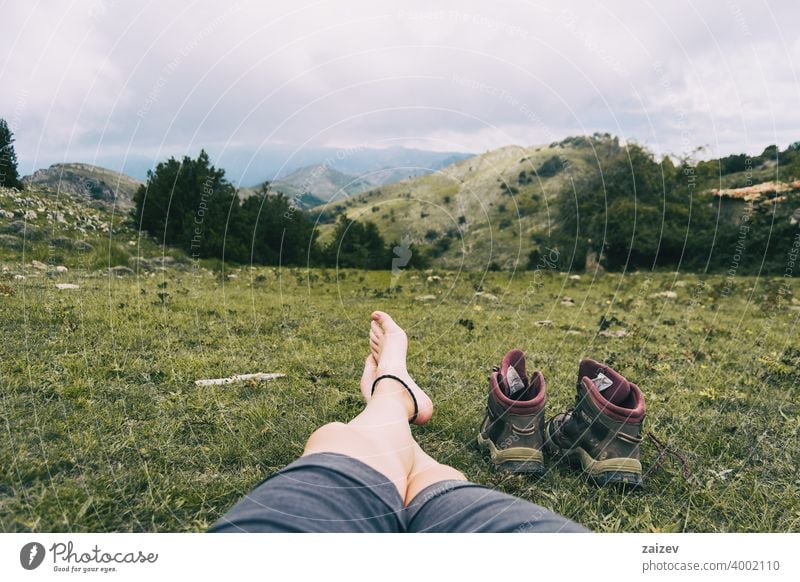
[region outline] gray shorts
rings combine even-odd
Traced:
[[[470,482],[453,480],[438,482],[421,491],[406,508],[394,484],[382,474],[356,459],[336,453],[319,453],[302,457],[266,479],[229,510],[209,531],[214,532],[546,532],[584,532],[589,531],[572,521],[527,501]]]

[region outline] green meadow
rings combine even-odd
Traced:
[[[262,268],[215,271],[193,265],[119,276],[85,268],[53,276],[27,268],[25,280],[6,275],[0,287],[0,531],[203,531],[264,477],[298,457],[309,434],[323,423],[347,420],[362,408],[358,379],[368,347],[368,316],[374,308],[389,311],[409,332],[409,370],[431,395],[437,408],[430,424],[413,428],[424,449],[476,481],[539,503],[598,531],[671,532],[798,531],[800,527],[800,348],[797,341],[800,287],[796,279],[711,276],[648,272],[575,277],[551,271],[473,273],[450,271],[379,272]],[[578,360],[587,356],[608,362],[644,389],[648,413],[644,427],[687,456],[692,474],[685,480],[680,464],[668,459],[660,470],[652,470],[658,453],[651,445],[642,449],[647,482],[641,493],[596,488],[583,475],[551,461],[541,481],[494,472],[474,441],[485,403],[488,375],[509,348],[524,348],[532,365],[544,372],[549,388],[548,415],[561,411],[573,402]],[[286,378],[198,388],[194,380],[255,372],[281,372]],[[59,290],[58,283],[73,283],[80,288]]]

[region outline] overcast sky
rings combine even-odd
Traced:
[[[800,34],[800,3],[733,0],[657,2],[547,2],[510,0],[440,2],[408,0],[173,2],[10,0],[2,4],[3,34],[0,38],[0,113],[15,130],[22,174],[56,161],[123,162],[128,156],[157,160],[206,148],[224,165],[225,152],[281,147],[298,148],[402,145],[434,150],[479,152],[509,144],[531,145],[550,142],[570,135],[606,131],[647,144],[658,153],[683,154],[703,145],[707,156],[735,152],[759,152],[771,142],[783,146],[800,139]]]

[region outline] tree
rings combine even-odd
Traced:
[[[19,178],[16,153],[13,145],[14,141],[14,136],[4,119],[0,118],[0,186],[11,188],[15,188],[22,189],[23,186]]]
[[[229,219],[238,217],[238,204],[235,189],[225,178],[225,170],[214,168],[206,152],[202,150],[196,161],[187,156],[181,161],[171,158],[165,162],[159,163],[154,171],[148,171],[148,182],[138,189],[134,196],[134,216],[139,222],[140,228],[161,239],[166,244],[180,245],[194,257],[222,257],[226,242],[226,232]],[[243,248],[233,248],[231,260],[241,260],[245,255]]]
[[[318,232],[305,214],[292,207],[290,200],[283,193],[272,191],[268,183],[263,183],[256,193],[242,202],[239,211],[239,219],[231,222],[229,237],[242,243],[246,250],[248,262],[263,264],[299,265],[316,262],[318,258],[317,238]]]
[[[333,239],[326,247],[324,251],[324,260],[327,265],[337,265],[341,267],[369,269],[386,269],[390,268],[391,249],[387,249],[384,239],[380,234],[376,225],[369,221],[362,223],[342,215],[339,219],[336,226]]]
[[[558,245],[561,257],[573,257],[578,267],[587,253],[593,252],[604,255],[607,267],[612,269],[645,268],[678,264],[690,258],[694,260],[705,252],[707,257],[711,239],[707,230],[715,226],[706,199],[700,204],[695,191],[677,179],[686,168],[676,168],[669,158],[658,162],[648,150],[636,145],[631,145],[600,159],[600,165],[595,171],[576,177],[573,184],[566,185],[559,202],[560,229]]]

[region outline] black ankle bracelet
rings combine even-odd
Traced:
[[[371,395],[373,395],[377,384],[380,380],[387,379],[391,379],[396,381],[400,383],[408,392],[412,399],[414,407],[414,412],[409,421],[411,424],[417,419],[418,413],[418,404],[416,399],[412,391],[405,381],[396,376],[390,374],[386,374],[380,376],[374,380],[371,391]]]

